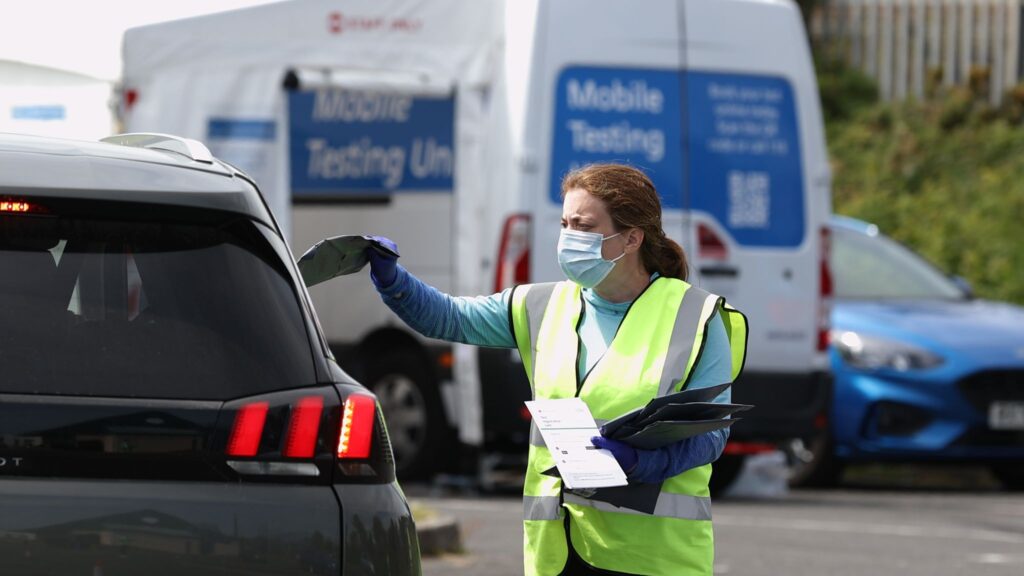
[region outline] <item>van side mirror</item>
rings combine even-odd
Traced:
[[[967,299],[974,299],[975,295],[972,287],[968,280],[963,277],[959,276],[952,276],[951,279],[956,286],[962,291]]]

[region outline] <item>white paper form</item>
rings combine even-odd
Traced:
[[[601,434],[587,406],[580,398],[526,401],[526,404],[544,440],[554,459],[560,475],[566,487],[573,489],[584,488],[598,488],[628,485],[625,474],[610,452],[593,446],[590,439]]]

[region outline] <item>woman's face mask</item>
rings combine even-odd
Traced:
[[[621,232],[604,238],[600,233],[579,231],[563,228],[560,234],[558,245],[558,260],[561,268],[567,278],[585,288],[592,288],[604,280],[614,267],[615,263],[624,256],[625,252],[612,260],[605,260],[602,255],[603,241],[619,236]]]

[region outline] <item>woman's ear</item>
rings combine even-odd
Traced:
[[[635,252],[640,250],[645,236],[644,231],[640,228],[631,228],[626,235],[625,252]]]

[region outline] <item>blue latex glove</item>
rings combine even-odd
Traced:
[[[382,236],[363,236],[379,245],[371,244],[367,249],[367,255],[370,263],[371,273],[371,279],[375,285],[383,289],[394,283],[397,275],[397,260],[399,256],[397,245],[391,240]]]
[[[639,455],[636,449],[622,442],[600,436],[595,436],[591,438],[592,444],[596,447],[609,450],[615,458],[624,472],[629,473],[635,469],[638,463]]]

